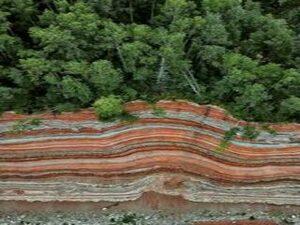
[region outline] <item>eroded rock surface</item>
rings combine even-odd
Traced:
[[[156,116],[149,104],[137,101],[126,104],[127,111],[138,116],[139,120],[132,122],[117,121],[108,123],[98,121],[92,110],[84,110],[77,113],[65,113],[61,115],[44,114],[27,116],[9,112],[0,117],[0,200],[51,201],[76,201],[81,202],[92,201],[120,202],[139,199],[143,193],[154,192],[171,196],[180,196],[187,201],[196,202],[235,203],[260,203],[300,205],[300,124],[270,124],[269,127],[277,133],[273,134],[263,130],[255,140],[249,140],[238,136],[225,148],[221,150],[218,148],[223,139],[224,133],[234,127],[243,127],[249,123],[237,120],[218,107],[196,104],[183,101],[159,101],[156,106],[165,110],[165,115]],[[43,122],[31,129],[16,133],[10,132],[15,121],[26,118],[40,118]],[[250,123],[259,128],[260,124]]]

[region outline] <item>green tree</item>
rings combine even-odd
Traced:
[[[83,83],[76,79],[69,76],[65,76],[61,82],[62,92],[63,95],[65,99],[73,100],[75,101],[79,101],[80,105],[84,106],[86,104],[92,99],[92,94],[89,88]]]
[[[201,0],[78,0],[74,1],[66,0],[1,0],[0,8],[0,110],[11,110],[30,113],[42,110],[65,111],[89,106],[96,99],[104,96],[117,95],[125,101],[133,100],[138,98],[152,101],[164,98],[184,98],[201,103],[218,104],[228,109],[237,116],[246,120],[267,121],[299,121],[298,106],[300,79],[300,28],[299,5],[297,1],[289,0],[272,0],[268,1],[256,0]]]
[[[279,113],[281,121],[282,120],[291,120],[294,118],[300,118],[300,98],[298,97],[292,96],[282,101],[280,105],[280,109]],[[295,121],[297,121],[296,119]]]
[[[210,11],[215,12],[219,12],[228,9],[232,8],[232,7],[240,5],[242,1],[240,0],[221,0],[223,1],[215,0],[203,0],[202,5],[204,9]]]
[[[91,83],[94,85],[99,94],[97,95],[105,95],[110,94],[118,88],[119,88],[122,81],[122,76],[120,72],[114,68],[110,61],[104,60],[99,60],[92,63],[88,71]]]

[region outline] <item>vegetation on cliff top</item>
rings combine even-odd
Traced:
[[[228,109],[236,116],[247,120],[266,121],[299,121],[300,115],[300,16],[300,1],[288,0],[254,1],[248,0],[61,0],[0,0],[0,111],[9,110],[30,113],[42,110],[50,110],[56,112],[91,106],[97,99],[114,95],[125,101],[140,99],[151,101],[167,98],[185,98],[200,103],[217,104]]]

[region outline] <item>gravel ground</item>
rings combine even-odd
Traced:
[[[288,224],[300,225],[300,214],[290,214],[290,215],[279,213],[275,213],[269,214],[262,212],[255,213],[245,212],[238,213],[224,212],[221,213],[208,211],[199,213],[193,212],[194,213],[176,214],[168,214],[158,211],[145,213],[123,212],[109,212],[104,210],[104,212],[98,213],[60,213],[26,214],[13,214],[0,216],[0,225],[120,225],[124,224],[131,225],[180,225],[192,224],[194,221],[217,220],[221,220],[226,219],[233,220],[248,219],[252,220],[261,219],[270,219],[282,224]]]

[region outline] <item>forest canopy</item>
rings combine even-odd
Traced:
[[[250,121],[300,121],[300,2],[296,0],[262,0],[258,1],[244,0],[0,0],[0,111],[13,110],[17,112],[28,113],[47,110],[54,112],[70,111],[85,107],[90,107],[97,99],[114,95],[126,102],[137,99],[142,99],[152,102],[161,99],[187,99],[203,104],[214,104],[224,107],[237,117]]]

